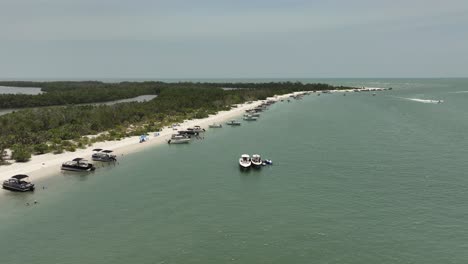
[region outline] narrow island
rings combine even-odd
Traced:
[[[184,82],[175,83],[153,82],[128,82],[114,83],[92,82],[0,82],[0,86],[21,87],[41,87],[43,93],[36,95],[14,94],[0,94],[0,108],[24,108],[24,109],[0,116],[0,171],[0,178],[10,177],[13,172],[27,173],[44,169],[51,166],[57,166],[62,162],[77,155],[88,154],[93,147],[99,147],[116,149],[125,147],[127,153],[139,146],[136,139],[142,135],[159,135],[149,145],[160,143],[172,133],[172,124],[179,123],[186,126],[203,125],[207,126],[212,123],[221,122],[240,115],[249,108],[268,98],[283,99],[294,93],[312,91],[351,91],[357,88],[319,84],[306,84],[298,82],[252,83],[206,83]],[[146,102],[128,102],[109,105],[80,105],[84,104],[124,99],[145,94],[154,94],[158,97]]]

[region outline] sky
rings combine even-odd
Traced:
[[[233,0],[0,0],[0,79],[111,79],[226,78],[307,78],[468,77],[468,0],[462,0]]]

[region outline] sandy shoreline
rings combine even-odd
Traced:
[[[154,132],[150,132],[148,141],[143,143],[139,143],[139,136],[128,137],[118,141],[112,141],[98,142],[85,149],[78,149],[74,152],[65,152],[61,154],[54,154],[50,153],[34,156],[28,162],[22,163],[14,163],[10,165],[0,167],[0,181],[5,180],[16,174],[25,174],[29,175],[32,182],[42,178],[52,176],[60,173],[60,167],[63,162],[79,157],[91,160],[92,150],[96,148],[109,149],[113,150],[117,156],[133,153],[143,149],[166,143],[173,133],[178,133],[171,128],[165,127],[156,137]],[[265,101],[256,101],[249,104],[245,103],[237,106],[237,107],[227,111],[219,111],[216,115],[212,115],[206,118],[190,120],[181,123],[177,130],[181,130],[198,125],[208,130],[208,126],[213,123],[222,123],[230,119],[234,119],[244,114],[246,110],[259,105]],[[274,97],[268,98],[268,100],[279,100],[301,92],[286,94]]]
[[[60,173],[60,168],[62,163],[79,157],[91,160],[92,150],[96,148],[109,149],[114,151],[117,156],[133,153],[143,149],[166,143],[173,133],[178,133],[171,128],[165,127],[156,137],[154,132],[150,132],[149,140],[144,143],[139,143],[139,136],[128,137],[118,141],[112,141],[98,142],[85,149],[78,149],[74,152],[65,152],[61,154],[55,154],[49,153],[42,155],[32,156],[30,161],[23,163],[14,163],[10,165],[0,167],[0,181],[5,180],[16,174],[26,174],[30,176],[30,180],[34,181],[45,177],[49,177]],[[213,123],[222,123],[228,120],[236,118],[243,115],[247,109],[254,108],[266,100],[261,100],[250,103],[245,103],[237,106],[237,107],[227,111],[221,111],[214,115],[201,119],[188,120],[180,124],[177,130],[181,130],[198,125],[208,130],[208,126]],[[306,94],[309,92],[296,92],[268,98],[266,99],[276,101],[290,97],[292,95]],[[378,88],[366,88],[358,88],[350,90],[333,90],[329,92],[351,92],[354,90],[381,91],[386,89]]]

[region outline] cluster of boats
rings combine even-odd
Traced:
[[[195,126],[192,128],[188,128],[185,130],[178,131],[178,133],[176,134],[172,134],[170,139],[166,142],[169,144],[186,144],[190,142],[193,137],[198,137],[201,133],[205,132],[205,129],[204,129],[199,126]]]
[[[88,172],[93,171],[97,168],[94,165],[83,158],[76,158],[71,161],[69,161],[62,163],[61,170],[67,171]],[[94,152],[91,157],[93,161],[108,163],[115,163],[117,160],[116,155],[114,155],[112,150],[106,150],[98,148],[93,150]]]
[[[2,185],[3,188],[8,190],[21,192],[34,191],[35,185],[28,180],[29,176],[22,174],[12,176],[10,179],[4,181]],[[95,170],[96,168],[94,165],[83,158],[76,158],[72,160],[62,163],[61,170],[65,171],[84,172],[90,172]],[[113,163],[117,161],[116,155],[113,155],[111,150],[95,149],[92,155],[92,160],[100,162],[111,162]]]
[[[239,165],[241,169],[248,169],[252,167],[255,168],[260,168],[260,167],[273,164],[271,160],[267,159],[263,160],[259,154],[253,154],[251,158],[248,154],[243,154],[239,160]]]

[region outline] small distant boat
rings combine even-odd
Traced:
[[[260,155],[258,154],[254,154],[253,156],[252,154],[251,162],[254,167],[258,168],[262,166],[263,162]]]
[[[248,154],[243,154],[239,160],[239,164],[241,169],[245,169],[250,168],[250,167],[252,164],[250,157]]]
[[[30,182],[26,180],[29,176],[27,175],[20,174],[18,175],[13,176],[9,179],[4,181],[2,186],[3,188],[8,190],[21,192],[34,191],[35,187],[35,185]]]
[[[91,163],[88,163],[85,159],[81,158],[76,158],[71,161],[68,161],[62,164],[61,168],[62,170],[73,171],[93,171],[95,170],[95,166]]]
[[[241,124],[241,123],[235,120],[232,120],[228,122],[225,124],[232,126],[240,126]]]
[[[117,156],[110,153],[114,152],[112,150],[94,149],[95,153],[92,155],[92,159],[93,161],[108,162],[113,162],[117,161],[116,157]]]
[[[222,124],[212,123],[214,124],[209,125],[209,128],[222,128]]]
[[[253,115],[246,115],[248,116],[244,116],[243,120],[248,121],[257,121],[257,118],[252,116]]]
[[[251,113],[250,116],[258,118],[259,116],[260,118],[260,113]]]
[[[204,129],[199,126],[194,126],[194,128],[187,128],[187,131],[192,131],[196,133],[200,133],[205,132],[205,129]]]
[[[376,96],[376,93],[373,93],[372,96]]]
[[[168,144],[186,144],[190,142],[190,138],[180,135],[174,134],[170,137],[172,138],[168,140]]]

